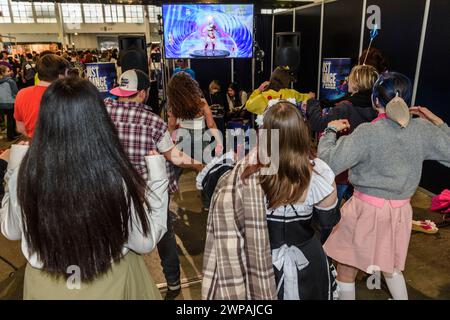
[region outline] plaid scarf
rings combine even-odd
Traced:
[[[245,168],[245,161],[240,161],[235,168],[224,175],[219,181],[212,199],[207,224],[207,235],[204,256],[203,269],[202,296],[204,300],[272,300],[277,299],[276,287],[267,225],[264,193],[259,183],[258,175],[254,174],[243,183],[241,176]]]

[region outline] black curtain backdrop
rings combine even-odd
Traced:
[[[240,88],[245,91],[250,92],[252,91],[252,59],[234,59],[234,81],[238,83]]]
[[[221,85],[223,91],[228,85],[231,81],[231,59],[191,59],[191,68],[195,71],[196,75],[196,79],[199,83],[202,90],[206,91],[209,85],[212,80],[218,80]]]
[[[432,0],[429,15],[423,55],[417,94],[416,104],[426,106],[444,120],[448,124],[450,124],[450,105],[449,107],[450,95],[448,73],[450,69],[450,44],[447,39],[450,39],[450,8],[448,0]],[[450,189],[450,169],[434,161],[426,161],[424,164],[421,186],[437,194],[446,189]]]
[[[318,83],[319,50],[320,42],[321,5],[316,6],[296,11],[296,31],[301,33],[300,54],[300,68],[298,74],[297,81],[294,85],[294,88],[300,92],[316,92]]]
[[[293,13],[290,11],[275,15],[275,22],[274,29],[275,33],[282,32],[291,32],[293,29]]]
[[[293,13],[291,12],[288,12],[280,14],[274,16],[275,21],[274,26],[274,32],[275,34],[280,32],[292,32],[293,30]],[[274,59],[276,55],[276,51],[275,47],[276,45],[275,41],[274,42],[274,55],[273,59]],[[273,68],[275,69],[277,66],[274,60]],[[275,40],[275,36],[274,34],[274,40]]]
[[[450,107],[448,103],[450,100],[450,96],[448,72],[450,71],[450,42],[447,40],[450,39],[450,6],[448,0],[433,0],[431,3],[425,40],[417,94],[416,103],[427,107],[450,124]]]
[[[263,68],[261,68],[261,62],[256,62],[255,86],[258,87],[261,83],[270,78],[271,70],[270,71],[272,55],[271,57],[272,31],[272,22],[273,16],[271,15],[260,14],[255,16],[255,25],[256,27],[255,38],[260,48],[264,53]]]
[[[359,0],[340,0],[335,2],[326,3],[324,7],[323,43],[322,50],[322,58],[352,58],[356,64],[359,53],[361,30],[362,11],[363,1]]]
[[[414,78],[417,62],[425,4],[425,0],[367,0],[367,6],[376,5],[380,7],[381,11],[381,29],[378,36],[373,42],[373,47],[378,48],[386,57],[389,63],[389,69],[393,71],[397,71],[406,75],[414,82]],[[366,26],[364,37],[364,48],[367,48],[369,41],[369,30]]]

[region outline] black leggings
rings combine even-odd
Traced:
[[[17,135],[16,130],[16,123],[14,117],[14,109],[5,109],[1,110],[1,112],[2,116],[5,115],[6,115],[7,138],[10,140],[14,139]]]

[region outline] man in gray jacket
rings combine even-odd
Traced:
[[[15,129],[14,110],[14,103],[18,90],[17,84],[10,75],[11,70],[5,65],[0,65],[0,110],[2,115],[6,115],[7,119],[7,136],[8,140],[13,140],[18,136]]]

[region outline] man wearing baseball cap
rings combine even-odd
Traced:
[[[151,151],[155,150],[166,158],[166,167],[169,180],[169,194],[177,191],[178,187],[172,163],[185,168],[192,168],[199,171],[203,168],[202,164],[194,160],[176,148],[169,134],[167,124],[157,115],[153,113],[151,107],[145,105],[150,92],[150,80],[144,72],[134,69],[123,72],[119,80],[119,86],[109,92],[118,97],[117,101],[110,98],[105,99],[105,104],[109,115],[117,130],[121,142],[131,162],[137,171],[146,180],[148,173],[144,158]],[[167,219],[167,232],[157,245],[158,251],[169,291],[173,297],[180,291],[180,264],[178,256],[177,247],[171,219]]]
[[[134,96],[139,93],[148,95],[148,91],[150,87],[150,81],[148,77],[145,73],[141,71],[136,69],[132,69],[127,71],[122,74],[119,80],[119,85],[111,90],[110,93],[120,98],[129,98]],[[137,101],[141,99],[132,99]]]

